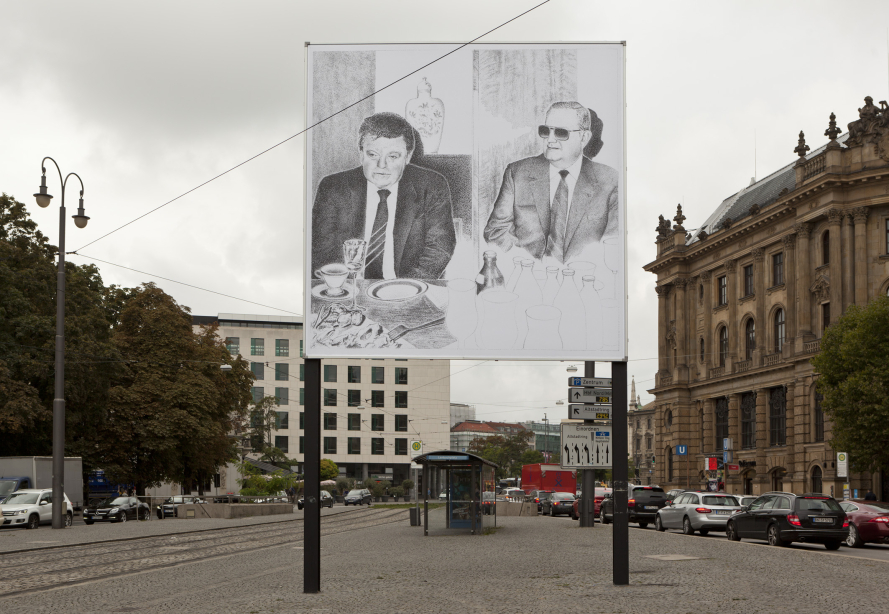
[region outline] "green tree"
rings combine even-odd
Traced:
[[[278,418],[276,409],[277,405],[277,398],[274,396],[265,396],[258,401],[254,401],[249,410],[249,415],[250,427],[249,431],[251,444],[254,452],[261,452],[267,447],[272,447],[271,437],[271,433],[276,427]]]
[[[470,442],[469,451],[497,464],[498,468],[495,472],[496,478],[512,477],[521,475],[522,458],[524,454],[530,450],[530,442],[533,437],[532,431],[525,431],[508,437],[497,435],[485,438],[481,437],[475,439]]]
[[[821,352],[811,360],[820,377],[817,381],[817,389],[823,396],[822,408],[833,422],[832,448],[849,453],[851,466],[855,471],[874,471],[889,468],[889,397],[889,297],[883,296],[871,301],[866,307],[850,306],[846,313],[826,330],[821,341]]]
[[[126,362],[109,391],[107,418],[101,432],[103,442],[101,464],[113,481],[135,484],[139,493],[166,480],[188,483],[196,479],[200,485],[227,462],[237,458],[236,436],[250,401],[250,386],[254,378],[243,358],[232,359],[213,326],[194,333],[188,310],[151,283],[142,285],[125,303],[113,336],[114,346]],[[232,364],[232,370],[224,373],[219,366],[224,363]]]
[[[319,467],[320,469],[320,480],[322,481],[335,479],[339,474],[339,468],[331,459],[321,459]]]
[[[265,446],[259,459],[261,461],[269,463],[286,470],[290,472],[290,467],[300,464],[298,460],[289,458],[283,451],[276,447],[272,446]]]

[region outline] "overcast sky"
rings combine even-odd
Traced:
[[[68,223],[68,251],[78,248],[304,129],[304,43],[466,42],[538,4],[540,0],[391,0],[385,3],[345,0],[334,2],[190,2],[46,1],[4,2],[0,11],[0,190],[26,203],[43,231],[57,242],[58,205],[40,211],[33,203],[44,155],[84,178],[89,226],[83,231]],[[629,243],[629,369],[644,404],[657,367],[657,302],[653,277],[641,268],[655,257],[654,239],[658,213],[672,218],[681,201],[689,229],[696,228],[722,200],[750,183],[793,161],[798,131],[804,130],[813,149],[822,143],[831,111],[843,127],[855,118],[865,95],[887,100],[889,2],[709,2],[595,2],[587,0],[553,0],[483,39],[492,42],[627,41],[627,194]],[[83,255],[268,305],[264,308],[98,262],[105,282],[131,287],[152,280],[196,314],[239,313],[285,314],[302,312],[303,140],[300,136],[151,215],[82,250]],[[554,402],[566,396],[566,363],[452,362],[451,401],[475,404],[480,418],[501,421],[562,418],[568,411]],[[48,176],[49,193],[61,196],[57,176]],[[76,205],[76,186],[68,191],[69,216]],[[610,367],[601,364],[597,375],[607,375]],[[70,256],[79,265],[90,259]]]

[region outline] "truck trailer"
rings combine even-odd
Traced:
[[[0,457],[0,504],[13,492],[23,489],[43,489],[52,488],[52,456],[20,456],[18,457]],[[64,462],[64,472],[63,481],[64,491],[75,509],[81,508],[83,504],[83,484],[82,461],[81,457],[65,457]]]
[[[576,494],[576,470],[561,469],[560,465],[539,463],[524,465],[522,469],[521,489],[528,495],[535,490],[540,490]]]

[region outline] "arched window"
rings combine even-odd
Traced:
[[[672,413],[672,411],[668,409],[665,414],[664,422],[667,429],[669,429],[672,425],[673,418]]]
[[[700,360],[702,363],[705,362],[705,342],[703,338],[701,338],[700,341]]]
[[[822,264],[829,264],[830,260],[830,240],[829,231],[825,231],[822,236]]]
[[[754,320],[751,318],[747,320],[745,328],[745,360],[752,360],[753,352],[756,346],[755,335],[755,325]]]
[[[785,315],[783,309],[778,309],[775,315],[774,322],[775,351],[779,353],[782,351],[785,339]]]
[[[812,470],[811,479],[811,492],[816,493],[822,493],[822,470],[819,466],[815,466]]]
[[[715,407],[715,449],[717,452],[724,449],[724,439],[729,436],[729,418],[728,397],[722,397],[716,400]]]
[[[815,393],[814,414],[814,442],[824,442],[824,414],[822,406],[823,396],[822,394],[816,391]]]
[[[728,328],[724,326],[719,329],[719,366],[724,367],[727,361],[728,349]]]
[[[672,483],[673,477],[673,451],[671,447],[666,448],[667,481]]]

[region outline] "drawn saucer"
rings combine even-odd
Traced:
[[[352,287],[340,287],[341,293],[337,294],[331,294],[331,289],[327,286],[322,284],[312,287],[312,296],[323,300],[332,301],[342,301],[352,298],[354,291]]]

